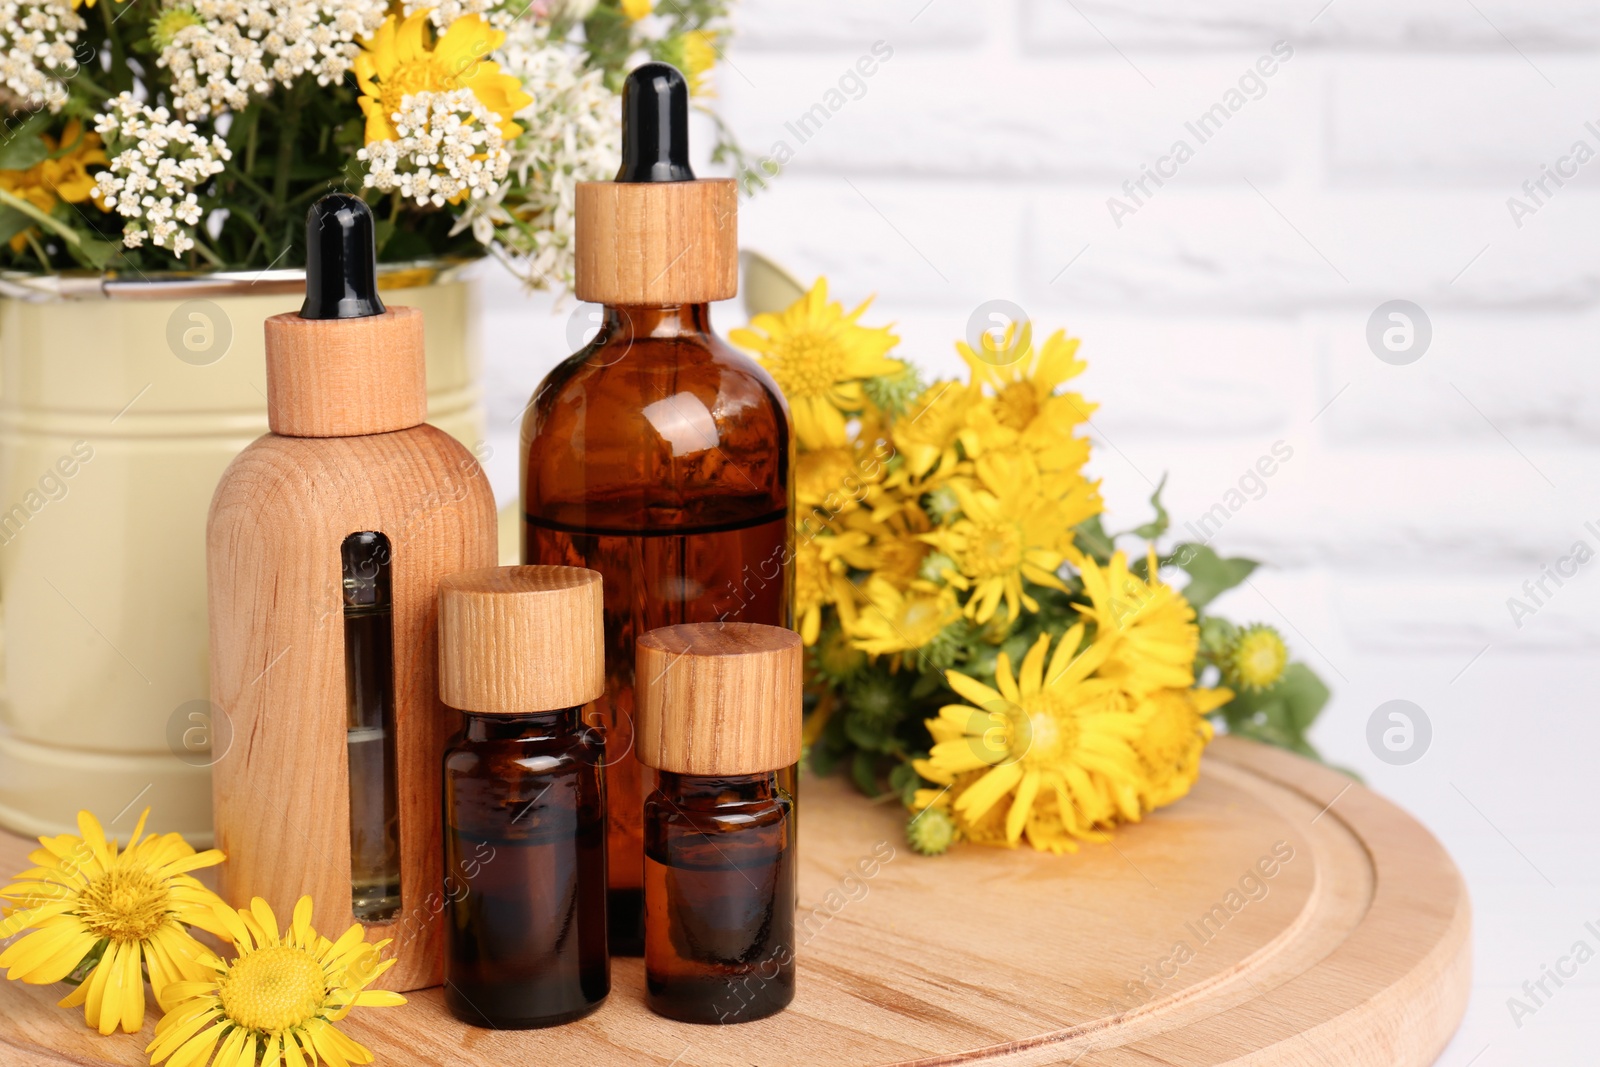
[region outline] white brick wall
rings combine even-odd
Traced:
[[[1150,483],[1169,473],[1168,503],[1179,526],[1207,511],[1276,440],[1292,445],[1295,457],[1218,533],[1215,545],[1271,564],[1224,605],[1238,616],[1276,622],[1337,690],[1318,742],[1423,817],[1455,853],[1472,884],[1479,917],[1478,992],[1466,1028],[1444,1061],[1457,1067],[1589,1062],[1574,1034],[1600,996],[1593,976],[1518,1031],[1504,1001],[1590,917],[1600,876],[1586,782],[1600,738],[1592,693],[1600,679],[1600,560],[1586,565],[1516,627],[1505,603],[1581,538],[1600,551],[1600,496],[1600,159],[1592,161],[1517,226],[1506,202],[1583,139],[1599,155],[1600,8],[1590,0],[989,0],[744,0],[720,86],[722,111],[757,155],[784,138],[795,151],[783,174],[742,206],[742,241],[807,279],[824,272],[846,302],[878,294],[872,318],[897,323],[905,354],[945,374],[959,369],[952,346],[978,303],[996,296],[1020,302],[1040,329],[1069,328],[1091,364],[1082,389],[1099,403],[1096,458],[1115,528],[1143,522]],[[495,478],[504,500],[515,493],[515,418],[538,376],[565,352],[564,317],[494,281],[486,303]],[[1387,767],[1366,749],[1365,721],[1377,704],[1397,696],[1419,702],[1433,718],[1435,751],[1409,767]],[[1421,304],[1434,326],[1430,351],[1408,367],[1381,363],[1366,346],[1366,321],[1378,304],[1398,297]],[[1280,40],[1294,52],[1204,145],[1185,129]],[[863,88],[802,144],[789,128],[878,40],[894,49]],[[1106,203],[1184,137],[1195,156],[1118,227]],[[743,318],[737,304],[717,311],[722,329]]]

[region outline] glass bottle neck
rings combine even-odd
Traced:
[[[581,706],[521,715],[463,713],[465,739],[470,742],[480,742],[514,740],[552,740],[573,734],[581,725]]]
[[[608,342],[624,342],[651,338],[662,339],[686,336],[709,336],[711,332],[709,305],[705,303],[661,306],[629,305],[608,305],[604,307],[602,332]]]

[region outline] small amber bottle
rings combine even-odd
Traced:
[[[795,992],[795,897],[796,855],[794,798],[783,786],[799,757],[801,724],[801,640],[791,630],[756,624],[682,624],[652,630],[637,641],[638,760],[657,772],[655,787],[644,801],[645,962],[648,1006],[658,1014],[687,1022],[725,1024],[750,1021],[772,1015],[789,1004]]]
[[[598,1007],[610,990],[610,969],[606,942],[605,765],[601,735],[581,722],[581,706],[599,696],[604,684],[601,632],[601,577],[593,570],[549,566],[489,568],[446,577],[440,591],[440,689],[443,702],[464,712],[464,725],[446,749],[443,770],[446,940],[445,999],[453,1014],[466,1023],[503,1029],[547,1027],[579,1018]]]

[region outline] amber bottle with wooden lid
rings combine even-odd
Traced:
[[[440,596],[440,692],[445,703],[465,713],[463,729],[450,742],[443,760],[445,858],[446,1002],[454,1015],[471,1024],[502,1029],[544,1027],[576,1019],[600,1006],[611,986],[606,936],[605,786],[602,734],[581,722],[580,711],[604,689],[600,575],[592,570],[552,566],[491,568],[452,576],[442,583]]]
[[[663,625],[730,620],[785,626],[791,622],[791,435],[787,409],[776,385],[765,371],[710,332],[709,302],[734,297],[737,286],[736,189],[731,179],[696,180],[687,160],[687,89],[678,71],[650,62],[629,74],[623,91],[624,159],[615,182],[579,184],[576,201],[576,291],[580,299],[604,304],[603,323],[594,340],[555,368],[541,385],[523,421],[524,562],[589,566],[604,575],[607,686],[593,713],[607,729],[612,952],[638,955],[641,944],[642,845],[640,768],[634,755],[635,641],[647,631]]]
[[[700,624],[657,628],[638,640],[636,669],[639,681],[638,758],[656,772],[656,784],[643,803],[647,1004],[658,1014],[689,1022],[725,1024],[757,1020],[779,1011],[793,999],[795,984],[795,806],[779,775],[798,761],[801,742],[801,640],[788,629],[748,624]]]
[[[212,699],[217,706],[213,790],[216,842],[229,858],[220,875],[222,894],[237,907],[260,895],[283,917],[304,893],[313,896],[317,926],[340,930],[359,918],[378,937],[390,938],[398,962],[379,982],[388,988],[413,989],[439,984],[443,932],[434,900],[442,880],[438,765],[453,723],[438,699],[436,630],[438,582],[446,574],[493,564],[497,552],[493,495],[477,462],[454,438],[426,424],[422,316],[415,309],[383,306],[376,290],[372,216],[360,199],[336,193],[318,200],[308,215],[307,296],[301,312],[265,321],[269,433],[250,445],[230,464],[214,494],[206,531]]]

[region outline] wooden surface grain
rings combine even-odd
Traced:
[[[839,780],[802,780],[799,987],[793,1007],[772,1019],[721,1029],[669,1022],[645,1011],[639,960],[616,960],[612,996],[599,1013],[548,1032],[505,1032],[467,1028],[448,1018],[436,989],[414,994],[405,1008],[357,1011],[344,1026],[387,1063],[468,1065],[533,1062],[676,1065],[1050,1064],[1104,1067],[1211,1067],[1222,1064],[1309,1067],[1409,1067],[1433,1062],[1462,1017],[1470,978],[1469,905],[1461,877],[1438,843],[1408,815],[1348,778],[1285,753],[1225,737],[1214,744],[1192,796],[1114,838],[1067,858],[966,847],[938,859],[919,858],[903,845],[899,810],[865,802]],[[0,1062],[140,1064],[149,1033],[103,1039],[83,1028],[80,1015],[53,1007],[63,990],[8,983],[0,991]],[[18,867],[27,843],[0,838],[0,868]]]

